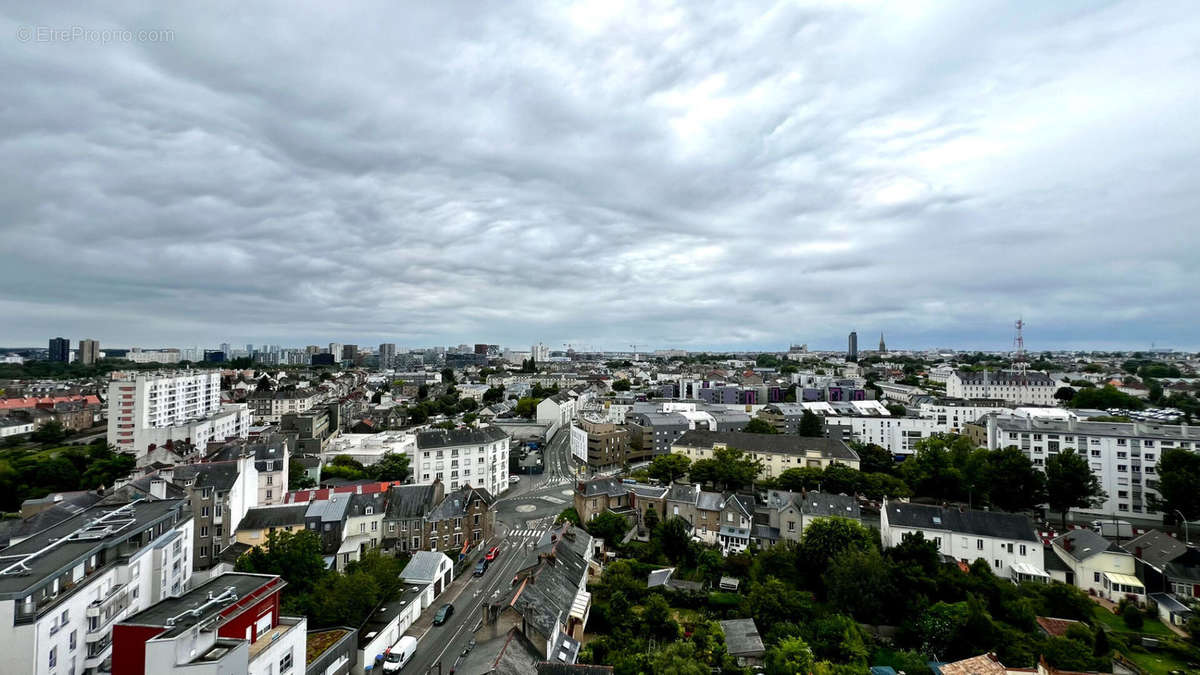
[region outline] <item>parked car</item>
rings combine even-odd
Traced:
[[[454,607],[452,604],[444,604],[439,608],[435,614],[433,622],[434,625],[442,625],[453,615]]]
[[[517,475],[510,475],[509,478],[509,482],[512,483],[516,483],[520,481],[520,477]]]
[[[480,560],[475,567],[474,572],[474,576],[482,576],[486,571],[488,567],[489,561],[485,559],[486,560]]]
[[[485,560],[489,562],[493,562],[498,556],[500,551],[499,547],[491,547],[485,556]]]

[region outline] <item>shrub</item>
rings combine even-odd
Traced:
[[[1127,604],[1122,612],[1122,618],[1125,624],[1131,629],[1136,631],[1140,631],[1144,624],[1144,617],[1141,611],[1133,604]]]

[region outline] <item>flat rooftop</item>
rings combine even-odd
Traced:
[[[158,637],[170,637],[217,615],[258,593],[256,599],[266,596],[259,591],[269,590],[273,592],[283,588],[287,584],[279,576],[260,574],[230,573],[219,576],[179,597],[167,598],[145,610],[118,622],[125,625],[156,626],[169,629]]]
[[[122,542],[162,522],[167,521],[165,529],[173,526],[172,516],[186,501],[181,499],[136,501],[126,505],[116,504],[95,506],[35,534],[17,544],[0,551],[0,598],[24,597],[47,580],[62,574],[100,551],[118,546]]]

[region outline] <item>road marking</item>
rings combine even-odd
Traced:
[[[555,504],[565,504],[566,501],[560,498],[547,495],[541,497],[542,500]]]

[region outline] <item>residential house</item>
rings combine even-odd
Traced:
[[[258,480],[256,504],[261,505],[281,504],[287,491],[290,455],[287,437],[281,434],[269,433],[257,437],[218,444],[206,457],[206,461],[223,461],[232,460],[245,456],[253,457]]]
[[[385,552],[393,553],[423,550],[425,546],[425,537],[424,516],[443,500],[444,495],[442,482],[436,481],[430,484],[404,485],[393,485],[387,491],[385,512],[382,524],[383,530],[382,547]]]
[[[1070,569],[1066,576],[1066,582],[1072,584],[1089,593],[1116,602],[1125,597],[1131,597],[1141,604],[1145,599],[1145,587],[1136,574],[1135,558],[1119,546],[1089,529],[1076,529],[1061,535],[1052,541],[1053,550]]]
[[[904,535],[921,533],[927,541],[932,541],[943,555],[968,564],[977,559],[985,559],[996,575],[1018,581],[1049,581],[1050,575],[1043,568],[1043,545],[1028,517],[1023,515],[890,501],[885,499],[881,508],[880,529],[883,546],[889,548],[901,544]]]
[[[255,507],[248,510],[241,520],[235,534],[235,542],[249,546],[266,546],[269,535],[275,532],[295,533],[306,529],[305,515],[309,506],[306,502],[299,504],[285,504]]]
[[[412,457],[412,468],[415,481],[425,483],[441,480],[451,491],[466,485],[476,485],[487,490],[490,494],[497,495],[508,489],[508,460],[510,435],[495,425],[482,427],[450,430],[438,429],[418,432],[416,439],[416,448]]]
[[[315,405],[320,398],[320,393],[314,390],[302,389],[275,391],[258,391],[248,395],[246,401],[249,405],[255,424],[276,424],[280,422],[283,415],[305,413]]]
[[[441,502],[424,515],[424,548],[430,551],[442,551],[452,555],[491,539],[494,533],[494,513],[492,509],[495,499],[486,489],[466,486],[445,495]]]
[[[760,547],[769,547],[781,539],[798,542],[804,532],[817,518],[835,516],[848,518],[861,522],[861,510],[857,499],[852,496],[828,493],[802,491],[798,493],[779,490],[768,490],[765,503],[756,508],[753,538]]]

